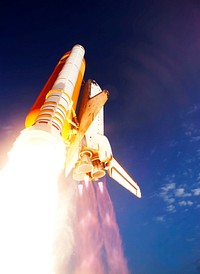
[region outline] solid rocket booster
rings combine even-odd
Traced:
[[[35,128],[47,131],[52,133],[56,133],[61,134],[66,143],[70,142],[73,135],[73,131],[76,126],[77,122],[76,121],[75,110],[84,74],[85,70],[85,64],[84,55],[85,51],[83,47],[79,45],[75,45],[70,52],[68,52],[61,58],[33,106],[30,111],[26,119],[25,125],[28,127],[34,125]]]

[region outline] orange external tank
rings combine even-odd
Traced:
[[[71,129],[74,125],[73,118],[75,115],[75,111],[81,87],[84,75],[86,65],[85,60],[83,57],[84,53],[84,49],[79,45],[75,45],[72,50],[64,54],[56,66],[53,72],[46,83],[44,87],[37,98],[26,118],[25,123],[26,128],[31,126],[37,123],[47,123],[58,128],[64,140],[68,142],[70,138],[71,133]],[[59,101],[54,100],[58,94],[64,94],[65,97],[62,101],[67,99],[69,103],[67,107]],[[60,107],[60,113],[56,110]],[[63,112],[64,112],[63,117],[61,117]]]

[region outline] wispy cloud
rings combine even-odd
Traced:
[[[189,201],[182,200],[184,201],[180,201],[178,204],[181,206],[188,206],[186,205],[191,206],[193,205],[193,202],[189,200]]]
[[[167,207],[167,211],[174,212],[175,209],[173,205],[171,205],[175,202],[175,198],[173,197],[172,197],[174,189],[175,191],[176,185],[176,184],[172,182],[169,183],[165,185],[161,188],[161,193],[160,191],[159,195],[163,200],[165,202],[170,206]]]
[[[164,190],[162,191],[166,193],[169,191],[173,189],[175,189],[176,185],[176,184],[172,182],[167,184],[160,189]]]
[[[192,189],[192,191],[194,195],[195,196],[199,196],[200,194],[200,188],[195,188],[197,189]]]
[[[169,204],[171,204],[175,202],[175,198],[169,197],[167,195],[163,197],[164,201],[168,203]]]
[[[176,184],[172,182],[171,182],[167,184],[162,187],[161,186],[161,191],[159,195],[160,196],[167,202],[168,201],[169,203],[170,195],[171,191],[175,189],[176,188]]]
[[[190,108],[188,112],[186,113],[189,115],[193,114],[194,113],[195,113],[200,110],[200,105],[198,104],[196,104],[191,107]]]
[[[165,222],[165,217],[163,216],[158,216],[154,219],[158,222]]]
[[[197,202],[195,198],[195,196],[199,196],[200,194],[200,187],[198,188],[189,189],[188,185],[184,184],[177,186],[177,183],[173,182],[169,182],[171,183],[166,183],[162,188],[161,186],[160,192],[158,195],[163,201],[165,204],[165,211],[169,213],[173,213],[177,212],[183,208],[186,210],[193,208],[197,208],[196,209],[200,208],[200,206]]]
[[[198,117],[200,110],[200,105],[193,105],[186,114],[184,124],[183,122],[184,133],[187,138],[188,136],[188,141],[192,143],[196,143],[200,141],[200,130],[198,122]]]
[[[189,197],[193,195],[190,193],[186,193],[184,188],[177,188],[177,190],[176,188],[174,192],[176,197]]]
[[[191,141],[194,142],[200,141],[200,136],[195,136],[191,138]]]
[[[172,213],[176,212],[176,210],[175,206],[171,204],[172,205],[168,205],[166,208],[166,209],[168,212],[172,212]]]
[[[184,188],[179,188],[175,190],[175,196],[179,197],[183,197],[184,195]]]
[[[187,238],[186,240],[187,242],[191,242],[195,241],[195,238]]]
[[[198,164],[200,157],[200,151],[199,147],[200,135],[199,119],[198,119],[200,112],[200,103],[192,106],[189,110],[185,112],[181,125],[181,133],[178,137],[183,136],[178,139],[169,140],[167,145],[168,145],[172,157],[166,159],[166,161],[172,161],[173,166],[172,173],[168,173],[162,178],[163,182],[157,194],[158,197],[162,200],[164,212],[166,212],[162,214],[167,218],[167,214],[176,213],[195,210],[195,211],[200,209],[200,204],[198,200],[200,193],[200,174]]]

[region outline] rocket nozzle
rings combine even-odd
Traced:
[[[103,175],[104,177],[106,173],[104,169],[102,164],[98,158],[94,158],[96,159],[92,159],[93,169],[91,173],[91,177],[95,180],[96,180],[103,177]]]

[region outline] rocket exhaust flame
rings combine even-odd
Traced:
[[[9,274],[13,273],[30,274],[40,273],[45,274],[53,273],[53,261],[52,244],[55,227],[55,221],[57,201],[57,182],[64,163],[63,143],[49,133],[43,132],[24,130],[18,138],[9,154],[9,161],[7,165],[0,173],[0,216],[1,220],[0,233],[0,273]]]
[[[111,199],[107,189],[105,185],[102,181],[104,192],[102,196],[101,190],[101,188],[99,192],[97,189],[97,201],[100,218],[100,220],[102,228],[102,235],[105,251],[105,257],[107,261],[107,269],[108,269],[106,273],[114,273],[127,274],[129,273],[126,260],[123,253],[121,237],[120,236],[119,229],[117,224],[113,207]]]
[[[101,232],[101,228],[99,224],[97,206],[95,194],[95,187],[91,182],[87,187],[85,182],[83,182],[83,193],[81,197],[77,201],[77,212],[74,230],[75,236],[75,242],[74,265],[74,270],[70,273],[77,274],[89,274],[96,273],[101,274],[105,273],[104,270],[104,265],[101,258],[102,241]]]
[[[90,180],[89,182],[89,176],[85,175],[84,180],[84,181],[86,188],[88,188]]]
[[[68,180],[67,185],[63,178],[59,179],[59,174],[63,167],[63,163],[64,159],[62,143],[57,140],[47,133],[40,133],[24,130],[16,141],[10,153],[10,161],[1,173],[0,196],[0,216],[1,220],[0,235],[0,254],[1,258],[0,267],[0,273],[9,274],[17,273],[26,274],[69,274],[93,274],[95,269],[96,274],[117,273],[108,271],[119,268],[119,261],[124,264],[123,254],[121,248],[121,243],[116,229],[117,225],[113,214],[111,205],[107,206],[107,202],[111,203],[106,187],[103,182],[95,183],[89,182],[88,176],[81,185],[81,195],[77,195],[76,185],[72,179]],[[117,260],[111,261],[109,251],[118,256]],[[120,268],[121,273],[127,274],[123,264]],[[102,195],[102,188],[106,192],[106,196]],[[41,154],[41,159],[38,159],[39,150]],[[108,240],[112,234],[112,242]],[[61,159],[59,163],[55,159]],[[35,174],[33,170],[39,170]],[[45,160],[46,166],[42,165]],[[114,245],[115,252],[112,251]]]
[[[77,187],[75,183],[71,178],[66,182],[63,177],[59,184],[59,191],[57,213],[57,218],[55,222],[56,225],[54,245],[53,245],[55,269],[55,274],[69,274],[69,273],[73,274],[73,268],[71,264],[74,256],[75,237],[74,232],[74,223],[76,222],[77,202],[78,197],[77,192]]]
[[[101,192],[102,194],[103,192],[104,186],[102,181],[99,181],[98,184],[99,188]]]
[[[78,191],[80,196],[84,195],[83,194],[83,186],[80,182],[78,185]]]
[[[121,240],[113,209],[112,203],[105,184],[102,181],[98,183],[90,183],[87,188],[85,183],[82,184],[82,195],[77,198],[77,210],[74,233],[75,233],[75,252],[73,258],[74,270],[68,273],[79,274],[94,274],[92,273],[103,274],[112,273],[129,274],[127,264],[123,254]],[[102,193],[102,188],[105,191]]]

